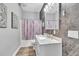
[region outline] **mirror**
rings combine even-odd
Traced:
[[[59,30],[59,3],[47,3],[44,8],[44,17],[45,15],[44,21],[45,25],[44,23],[44,32],[48,32],[47,33],[49,32],[52,33],[53,31],[53,34],[56,34],[56,30]]]

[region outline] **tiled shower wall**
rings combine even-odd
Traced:
[[[79,3],[63,3],[65,4],[61,4],[61,10],[60,23],[60,28],[57,34],[55,35],[61,37],[63,40],[63,47],[62,51],[63,49],[62,54],[66,56],[69,55],[79,55],[79,39],[74,39],[73,37],[73,39],[68,37],[68,33],[67,35],[68,30],[75,30],[79,31]],[[65,14],[64,16],[63,14],[63,10]]]

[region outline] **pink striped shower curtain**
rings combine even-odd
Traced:
[[[33,39],[35,36],[36,35],[42,34],[42,22],[39,20],[22,20],[22,35],[25,39],[26,40]]]

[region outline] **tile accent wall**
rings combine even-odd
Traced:
[[[62,51],[63,49],[62,54],[66,56],[69,55],[79,55],[78,53],[79,53],[78,51],[79,47],[79,40],[74,39],[70,38],[68,38],[68,30],[75,30],[79,31],[79,4],[77,3],[64,3],[66,4],[62,4],[61,7],[61,11],[60,24],[60,28],[59,32],[55,35],[61,37],[63,40],[63,47]],[[65,15],[63,17],[62,12],[65,11]]]

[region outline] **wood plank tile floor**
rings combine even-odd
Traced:
[[[30,47],[21,47],[17,54],[15,55],[18,56],[36,56],[35,51],[32,46]]]

